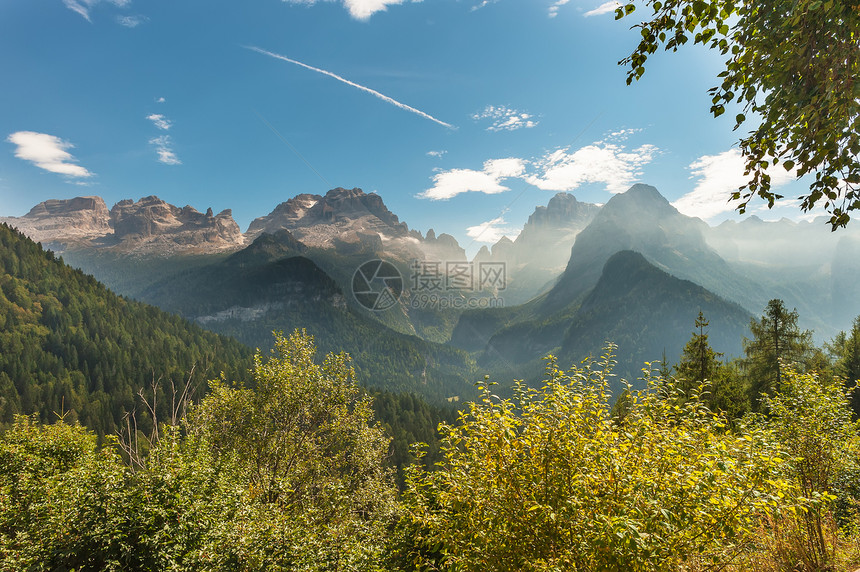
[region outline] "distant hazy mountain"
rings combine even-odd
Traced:
[[[229,209],[213,216],[211,208],[204,214],[189,206],[179,208],[152,195],[135,202],[131,200],[119,201],[109,212],[101,197],[81,197],[65,200],[49,200],[37,205],[22,217],[7,217],[0,220],[16,228],[30,238],[60,251],[72,250],[105,249],[120,253],[146,254],[153,253],[161,255],[217,252],[239,248],[244,244],[244,238]]]
[[[562,273],[570,258],[571,249],[578,235],[592,220],[601,208],[595,204],[579,202],[571,193],[557,193],[546,206],[537,206],[520,233],[513,242],[504,236],[490,249],[483,247],[475,257],[476,262],[486,261],[503,262],[507,265],[508,284],[504,294],[507,304],[519,304],[525,302],[549,288],[554,280]]]
[[[566,269],[544,301],[541,312],[548,315],[579,301],[596,284],[605,263],[614,254],[622,250],[634,250],[640,253],[654,265],[676,277],[690,280],[753,311],[765,306],[768,296],[754,282],[736,273],[707,243],[705,237],[709,227],[699,219],[682,215],[652,186],[637,183],[625,193],[614,195],[597,214],[592,221],[577,237]]]
[[[589,225],[601,208],[597,205],[578,201],[571,193],[558,193],[550,199],[546,207],[537,206],[515,241],[513,251],[517,263],[535,267],[552,268],[564,267],[569,259],[571,249],[579,232]]]
[[[676,356],[685,341],[674,334],[681,325],[686,332],[691,326],[699,308],[714,299],[721,299],[713,311],[726,313],[729,322],[739,314],[745,317],[729,328],[715,316],[713,332],[727,344],[726,352],[739,352],[742,331],[752,313],[764,307],[769,291],[735,271],[706,243],[705,234],[709,227],[701,220],[681,215],[653,186],[635,185],[626,192],[613,196],[576,237],[567,267],[553,287],[545,294],[520,307],[466,312],[461,315],[450,342],[469,351],[482,351],[481,363],[495,367],[505,364],[522,367],[553,351],[574,360],[599,351],[606,340],[620,342],[620,360],[627,364],[627,374],[637,372],[639,359],[658,360],[665,346],[668,356]],[[664,310],[675,303],[679,304],[679,322],[666,322]],[[618,252],[636,251],[636,256],[624,255],[614,259]],[[630,319],[618,314],[618,308],[624,308]],[[648,355],[658,344],[660,348],[655,355]],[[662,307],[663,318],[654,314]],[[636,283],[648,279],[641,288]],[[693,286],[700,290],[690,293]]]
[[[728,301],[692,282],[674,277],[652,265],[638,252],[626,250],[614,253],[605,263],[596,283],[576,309],[545,320],[525,320],[508,326],[492,336],[482,355],[481,365],[497,370],[522,368],[523,376],[539,375],[540,358],[549,353],[556,354],[564,368],[589,356],[600,357],[607,341],[617,344],[618,374],[632,381],[637,377],[645,361],[653,362],[661,359],[664,349],[670,362],[676,362],[684,345],[692,334],[694,321],[699,311],[703,311],[710,321],[709,336],[713,347],[729,356],[740,355],[742,337],[746,334],[751,314],[737,304]]]
[[[639,252],[619,251],[607,261],[598,282],[582,303],[564,336],[559,354],[572,362],[590,355],[596,355],[607,340],[618,344],[619,370],[629,375],[639,372],[645,361],[660,360],[664,349],[671,363],[677,362],[684,344],[691,338],[695,319],[700,309],[710,321],[709,341],[716,351],[723,352],[729,357],[742,355],[742,336],[747,335],[751,314],[739,305],[724,299],[692,282],[674,277],[650,264]]]
[[[709,244],[739,273],[759,283],[763,289],[785,300],[787,305],[798,309],[802,327],[815,329],[820,341],[834,335],[838,330],[850,328],[853,319],[860,312],[860,227],[851,226],[832,233],[825,217],[799,222],[782,219],[778,221],[763,221],[754,215],[740,222],[727,221],[709,230],[706,236]]]

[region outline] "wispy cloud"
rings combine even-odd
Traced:
[[[601,141],[583,147],[571,152],[568,148],[559,149],[546,155],[534,163],[539,173],[528,176],[525,181],[543,190],[568,191],[589,183],[603,183],[611,194],[623,192],[641,175],[641,168],[650,162],[659,151],[654,145],[646,144],[629,151],[621,144],[605,141]]]
[[[323,0],[326,1],[341,1],[352,17],[359,20],[368,20],[375,12],[386,11],[388,6],[404,4],[405,0]],[[316,4],[318,0],[282,0],[285,2],[292,4],[312,5]],[[411,0],[414,2],[419,2],[422,0]]]
[[[548,14],[551,19],[557,16],[560,8],[568,3],[571,0],[558,0],[552,4],[549,8]]]
[[[152,121],[155,126],[159,129],[164,130],[169,130],[173,123],[162,114],[151,114],[147,116],[148,120]]]
[[[481,171],[466,169],[453,169],[436,174],[433,178],[434,186],[418,196],[435,200],[444,200],[466,192],[479,192],[487,194],[495,194],[507,191],[509,188],[502,185],[501,181],[508,178],[521,177],[525,171],[525,162],[521,159],[513,158],[486,160]]]
[[[15,156],[32,163],[36,166],[47,171],[73,178],[89,178],[94,174],[74,162],[78,161],[66,149],[73,149],[74,145],[55,136],[43,133],[28,131],[21,131],[10,134],[6,140],[16,145]]]
[[[705,155],[690,164],[691,178],[697,178],[698,182],[693,190],[672,203],[683,214],[709,219],[725,212],[734,211],[739,201],[729,201],[730,194],[747,182],[748,178],[744,175],[745,165],[740,150],[732,149],[716,155]],[[787,171],[779,165],[768,171],[773,187],[784,185],[796,178],[794,171]]]
[[[501,216],[492,220],[470,227],[466,229],[467,236],[473,239],[473,242],[492,244],[497,243],[503,236],[507,236],[512,239],[519,235],[520,230],[505,225],[509,224]]]
[[[90,14],[93,7],[98,4],[106,2],[118,7],[125,7],[131,4],[131,0],[63,0],[64,5],[71,10],[79,14],[88,21],[92,22]]]
[[[490,4],[496,3],[498,1],[496,0],[482,0],[482,1],[475,5],[471,7],[470,11],[474,12],[483,8]]]
[[[247,49],[284,61],[288,62],[333,78],[346,84],[368,93],[378,98],[399,108],[413,113],[450,129],[456,129],[456,127],[450,124],[440,120],[424,112],[396,100],[375,90],[348,80],[332,72],[317,68],[290,58],[252,46],[246,46]]]
[[[165,164],[172,165],[179,165],[182,163],[172,148],[172,141],[169,135],[163,135],[150,139],[149,143],[155,147],[159,161]]]
[[[117,16],[116,21],[121,25],[130,28],[134,28],[147,21],[149,21],[147,17],[139,15],[135,15],[131,16]]]
[[[155,99],[156,103],[165,103],[166,101],[167,100],[163,97],[159,97]]]
[[[601,15],[608,13],[613,12],[619,7],[621,6],[621,3],[616,0],[610,0],[605,2],[598,7],[584,13],[584,17],[589,17]]]
[[[447,153],[447,150],[431,150],[426,153],[426,155],[432,157],[436,158],[440,158]]]
[[[531,128],[536,126],[539,122],[533,120],[533,115],[503,106],[498,106],[488,105],[483,111],[472,115],[472,119],[477,121],[485,119],[491,120],[491,124],[485,130],[496,132],[501,131],[512,131],[524,128]]]

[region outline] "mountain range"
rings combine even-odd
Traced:
[[[378,194],[337,187],[324,195],[299,194],[255,220],[242,234],[228,210],[217,214],[173,206],[155,197],[123,201],[109,209],[98,196],[40,203],[23,217],[0,219],[62,254],[65,260],[91,273],[118,292],[180,314],[209,329],[234,336],[250,345],[266,345],[272,329],[308,328],[327,350],[345,349],[357,357],[358,368],[388,388],[420,387],[433,399],[460,395],[479,369],[505,377],[540,377],[541,358],[549,352],[571,362],[599,352],[606,341],[617,342],[620,372],[634,378],[643,361],[677,358],[700,308],[708,314],[716,351],[738,356],[750,317],[760,313],[769,299],[778,297],[799,310],[802,326],[814,329],[820,342],[848,327],[860,308],[860,234],[853,229],[830,234],[822,222],[762,221],[754,217],[713,227],[678,212],[655,188],[639,183],[600,206],[578,201],[570,193],[559,193],[534,211],[515,240],[504,237],[469,260],[453,236],[413,230],[389,210]],[[389,309],[367,309],[352,292],[357,268],[374,259],[386,260],[399,274],[399,298]],[[487,285],[482,271],[501,267],[504,281]],[[380,368],[371,356],[380,352],[388,366]],[[377,378],[394,376],[402,365],[401,380]]]

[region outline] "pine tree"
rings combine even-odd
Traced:
[[[680,362],[675,368],[679,377],[686,380],[687,384],[709,380],[713,381],[716,377],[720,364],[719,359],[723,354],[713,350],[709,344],[706,329],[709,325],[709,321],[705,317],[701,309],[695,321],[695,327],[698,331],[694,331],[691,338],[683,350]]]
[[[662,357],[660,362],[660,366],[658,372],[659,376],[663,379],[668,379],[671,375],[672,366],[669,364],[665,348],[664,348],[662,353]]]
[[[841,332],[826,346],[834,362],[834,369],[836,374],[844,379],[850,388],[860,382],[860,315],[854,321],[850,332]],[[860,395],[855,390],[851,398],[851,403],[855,416],[860,417]]]
[[[805,364],[814,352],[811,330],[801,331],[798,325],[798,314],[796,310],[788,311],[781,299],[773,299],[769,302],[761,319],[752,318],[749,326],[754,339],[744,339],[744,349],[746,356],[745,365],[750,384],[752,401],[757,403],[761,394],[772,395],[781,387],[784,367],[791,363]]]

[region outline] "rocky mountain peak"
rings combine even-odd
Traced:
[[[455,237],[446,233],[442,233],[437,236],[434,231],[430,228],[422,245],[424,255],[428,258],[437,260],[452,261],[465,261],[466,257],[465,250],[460,246]]]
[[[634,249],[643,255],[648,261],[680,278],[692,280],[720,294],[726,291],[728,282],[735,280],[725,262],[705,241],[705,233],[709,227],[702,220],[681,214],[651,185],[637,184],[624,193],[613,196],[579,235],[573,247],[568,265],[546,300],[546,311],[551,312],[572,303],[594,286],[606,261],[617,252]]]
[[[680,214],[661,193],[653,186],[637,183],[625,192],[613,196],[601,210],[600,217],[632,217],[639,220],[644,216],[655,216],[662,217]]]
[[[268,215],[255,219],[249,226],[246,236],[252,239],[264,232],[273,233],[281,229],[287,229],[299,240],[310,247],[333,249],[345,254],[384,252],[406,259],[421,258],[420,244],[422,240],[421,234],[413,231],[386,207],[381,197],[374,193],[366,193],[360,188],[347,189],[340,187],[329,190],[325,195],[301,194],[278,205]]]
[[[84,244],[102,237],[111,233],[110,214],[103,199],[97,196],[87,196],[68,199],[51,199],[38,204],[22,217],[14,217],[0,218],[0,222],[5,222],[16,228],[33,240],[54,246],[64,243]]]
[[[110,212],[115,239],[132,249],[155,250],[162,247],[180,247],[184,250],[198,250],[205,251],[230,249],[242,245],[244,241],[240,229],[233,219],[231,210],[227,209],[214,216],[211,207],[203,214],[190,205],[180,208],[163,201],[156,196],[147,196],[138,201],[124,200],[117,203]]]
[[[486,245],[482,245],[481,247],[473,259],[474,263],[488,262],[492,260],[492,256],[490,250]]]
[[[2,219],[34,239],[46,243],[59,250],[73,250],[92,247],[109,248],[122,252],[139,253],[214,252],[238,248],[245,242],[229,208],[214,216],[211,208],[204,214],[189,206],[179,208],[151,195],[136,201],[129,199],[119,201],[109,210],[101,197],[80,197],[64,200],[49,200],[37,205],[25,216]]]
[[[579,202],[571,193],[561,192],[553,196],[546,206],[537,206],[524,227],[524,232],[528,235],[527,229],[550,227],[556,227],[560,225],[568,225],[580,221],[589,221],[600,207],[592,204]]]
[[[105,202],[101,197],[95,196],[86,196],[63,200],[52,199],[42,202],[32,208],[25,216],[31,218],[69,215],[73,213],[93,213],[93,215],[98,217],[108,212]]]

